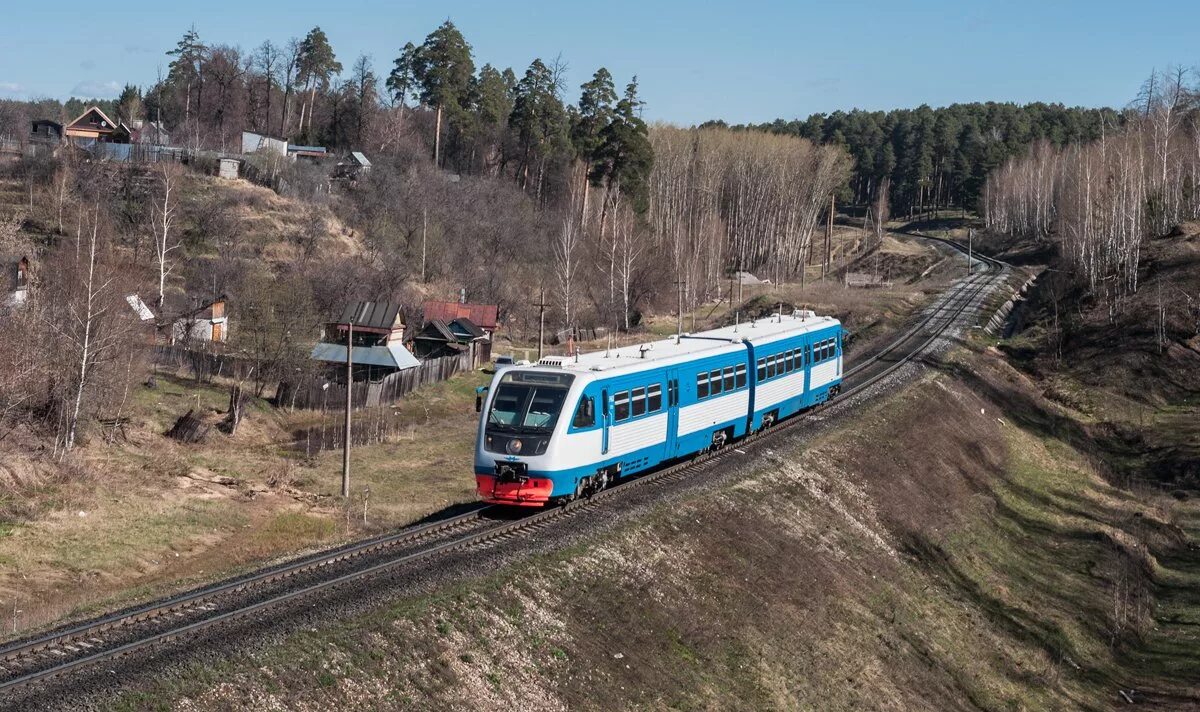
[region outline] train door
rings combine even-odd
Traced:
[[[601,391],[601,399],[600,415],[602,434],[602,454],[606,455],[609,451],[609,446],[611,410],[610,398],[608,388]]]
[[[667,371],[667,381],[666,386],[667,394],[667,410],[668,416],[666,440],[664,451],[664,459],[671,459],[679,455],[679,441],[678,434],[680,397],[679,392],[679,378],[678,369],[670,367]]]

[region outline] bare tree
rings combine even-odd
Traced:
[[[572,310],[572,296],[576,286],[576,276],[579,260],[579,233],[574,219],[570,215],[562,221],[562,227],[554,244],[555,274],[563,312],[564,324],[568,329],[574,327],[574,314]]]
[[[166,281],[173,269],[172,254],[182,246],[182,240],[178,232],[172,230],[177,209],[177,199],[174,195],[179,180],[178,169],[173,163],[161,163],[156,165],[157,193],[153,200],[151,225],[155,240],[155,263],[158,274],[157,306],[161,312],[165,302]]]

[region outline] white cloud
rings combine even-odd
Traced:
[[[103,81],[89,80],[78,83],[71,91],[71,94],[79,98],[115,98],[123,88],[117,81]]]
[[[13,82],[8,82],[0,81],[0,93],[9,94],[18,94],[24,92],[24,88],[21,84]]]

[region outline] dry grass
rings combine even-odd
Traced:
[[[1107,708],[1115,702],[1116,687],[1175,685],[1172,694],[1194,695],[1196,652],[1185,625],[1144,627],[1145,640],[1126,636],[1114,647],[1108,635],[1113,576],[1130,552],[1112,543],[1127,541],[1158,557],[1158,580],[1186,589],[1200,569],[1179,563],[1179,532],[1171,521],[1190,522],[1187,537],[1197,535],[1200,510],[1194,503],[1135,498],[1106,484],[1086,455],[1035,429],[1025,427],[1000,403],[950,378],[931,378],[865,412],[845,428],[805,445],[783,444],[746,470],[736,486],[663,509],[604,537],[603,543],[549,557],[429,597],[403,601],[369,616],[295,635],[278,648],[246,654],[215,668],[204,666],[121,699],[134,709],[153,697],[193,710],[245,704],[251,709],[314,709],[365,705],[447,709],[998,709]],[[979,365],[995,387],[1030,395],[1028,384],[990,356]],[[1183,593],[1167,600],[1171,616],[1192,621],[1200,605]]]

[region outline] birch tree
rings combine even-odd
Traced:
[[[175,266],[171,255],[182,246],[182,240],[178,232],[173,230],[177,207],[177,199],[174,194],[179,180],[178,170],[173,163],[160,163],[155,168],[158,190],[151,207],[151,226],[155,241],[155,263],[158,278],[156,303],[161,313],[165,300],[166,281]]]

